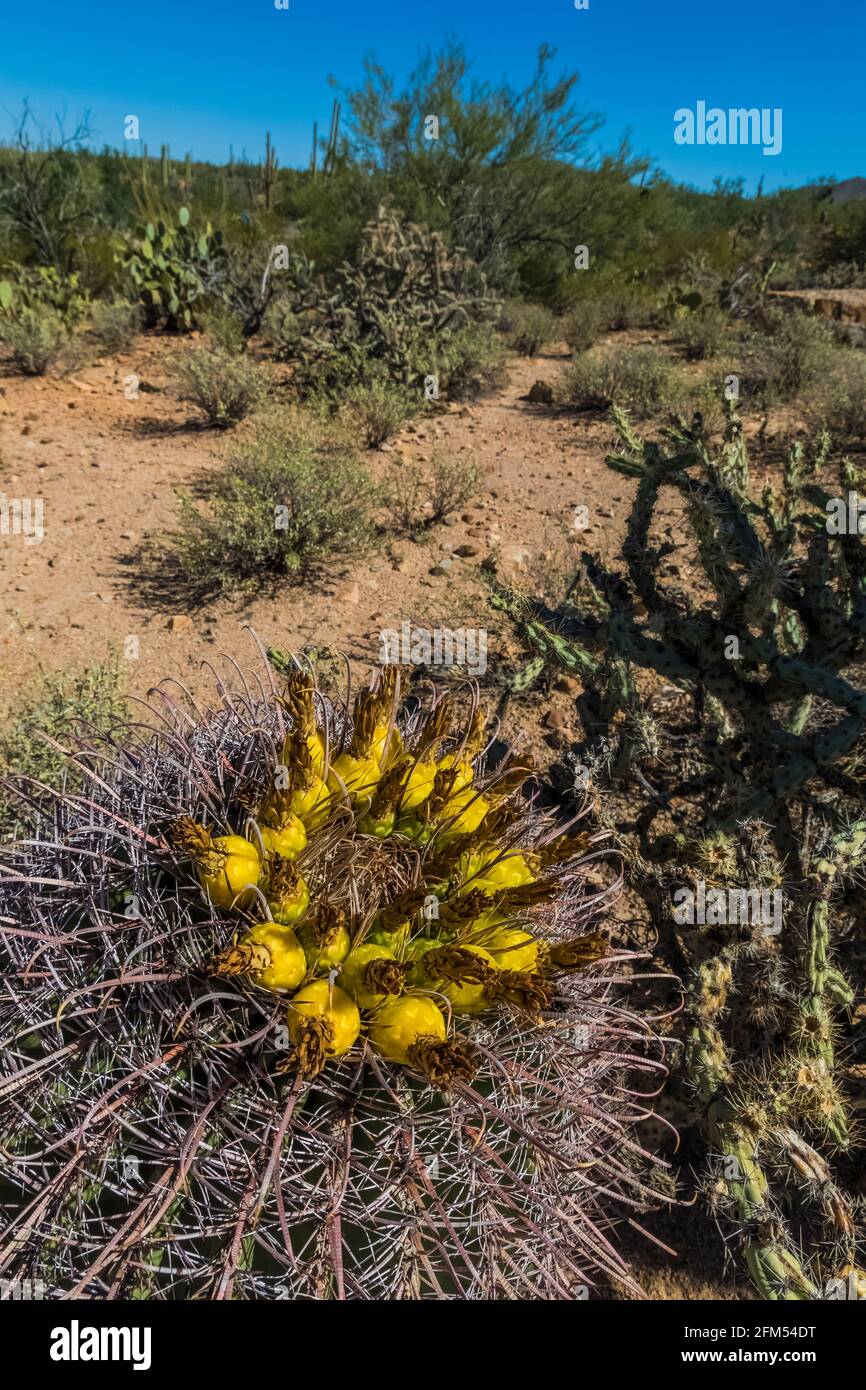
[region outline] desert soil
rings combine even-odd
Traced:
[[[174,490],[214,470],[252,421],[229,436],[197,427],[169,384],[168,360],[179,348],[174,340],[138,338],[132,351],[59,380],[0,375],[0,494],[44,500],[44,540],[28,546],[21,535],[0,538],[0,707],[39,670],[73,669],[117,656],[126,666],[128,691],[139,698],[164,677],[177,677],[201,695],[213,684],[206,665],[224,653],[249,666],[257,660],[247,628],[250,624],[265,642],[297,648],[328,645],[346,652],[360,675],[379,659],[379,633],[409,620],[426,626],[486,628],[489,671],[507,674],[520,650],[508,626],[487,604],[479,563],[494,549],[506,574],[534,564],[570,530],[573,546],[612,556],[619,544],[635,484],[607,470],[602,459],[611,439],[610,426],[594,417],[567,415],[524,399],[537,379],[552,382],[567,356],[564,345],[534,359],[511,359],[506,386],[479,404],[444,408],[441,414],[411,426],[367,460],[376,476],[403,463],[428,463],[433,451],[477,462],[482,478],[478,494],[449,521],[415,541],[383,537],[375,553],[356,562],[331,565],[322,580],[190,610],[180,591],[174,612],[148,610],[138,598],[130,559],[140,542],[174,525]],[[654,1242],[632,1225],[622,1230],[639,1278],[651,1298],[750,1297],[725,1262],[723,1242],[699,1200],[693,1207],[638,1217]],[[576,732],[573,681],[559,680],[550,695],[514,705],[506,733],[553,758]],[[127,399],[123,385],[132,374],[143,383],[137,399]],[[575,511],[586,507],[587,528],[574,531]]]

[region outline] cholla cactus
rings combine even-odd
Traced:
[[[308,669],[275,652],[288,681],[243,679],[210,714],[162,689],[153,703],[158,729],[126,728],[76,756],[85,791],[38,790],[42,816],[27,843],[7,848],[0,874],[0,946],[5,960],[2,1014],[3,1177],[19,1196],[7,1209],[0,1259],[3,1277],[40,1278],[54,1297],[579,1298],[603,1274],[635,1289],[610,1237],[615,1202],[641,1208],[650,1196],[634,1126],[647,1111],[625,1077],[643,1070],[645,1091],[657,1081],[651,1027],[626,1009],[616,983],[621,963],[595,922],[609,892],[591,892],[586,875],[605,838],[566,833],[522,794],[528,771],[513,760],[486,771],[484,717],[475,699],[462,722],[446,695],[402,710],[396,671],[388,669],[347,708],[319,696]]]
[[[852,990],[833,960],[830,926],[866,863],[863,756],[866,745],[866,542],[850,524],[835,535],[827,520],[835,505],[825,486],[831,462],[826,435],[810,450],[792,447],[778,486],[755,495],[741,423],[731,408],[722,448],[711,448],[699,423],[671,425],[660,443],[639,440],[624,414],[614,411],[620,446],[606,463],[637,483],[618,570],[586,553],[581,558],[593,605],[578,597],[554,609],[498,586],[493,601],[517,620],[534,659],[565,667],[585,684],[577,705],[585,736],[577,754],[583,767],[602,769],[642,801],[631,832],[620,838],[628,877],[649,904],[662,939],[686,962],[692,1024],[685,1053],[687,1074],[702,1107],[708,1142],[721,1166],[726,1208],[739,1230],[746,1263],[762,1297],[819,1298],[840,1267],[854,1266],[856,1235],[844,1197],[829,1175],[829,1157],[851,1143],[843,1086],[834,1054],[839,1012],[853,1002]],[[781,893],[785,919],[770,931],[740,918],[706,921],[672,934],[671,890],[701,879],[708,889]],[[666,488],[685,505],[688,582],[662,563],[676,547],[658,538],[657,509]],[[828,1174],[805,1189],[813,1211],[792,1222],[790,1186],[802,1182],[801,1153],[812,1144],[809,1172]],[[839,462],[837,510],[857,482],[850,460]],[[764,1058],[760,1076],[746,1074],[747,1059]],[[599,801],[598,824],[609,824],[607,805]],[[726,1010],[729,993],[738,996],[738,1008]]]
[[[304,328],[294,380],[301,389],[327,390],[333,382],[345,387],[349,376],[366,383],[378,371],[407,387],[422,387],[424,376],[434,369],[436,340],[472,322],[495,319],[501,304],[488,293],[483,274],[461,250],[448,248],[439,233],[404,220],[395,208],[384,202],[362,232],[357,264],[341,266],[330,293],[321,284],[316,292],[299,297],[297,306]]]

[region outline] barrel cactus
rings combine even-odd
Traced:
[[[466,701],[433,690],[401,700],[399,672],[388,667],[351,703],[321,696],[311,666],[276,652],[257,675],[236,675],[207,712],[176,687],[159,687],[149,719],[85,741],[76,754],[76,789],[21,786],[31,805],[32,833],[0,854],[0,911],[4,1230],[0,1246],[0,1275],[42,1282],[51,1298],[581,1298],[606,1278],[635,1289],[613,1237],[616,1214],[648,1204],[646,1157],[635,1130],[661,1069],[650,1024],[627,1008],[619,982],[626,968],[598,922],[612,890],[592,890],[587,878],[605,848],[538,808],[526,790],[528,769],[512,756],[490,770],[489,740],[476,691]]]

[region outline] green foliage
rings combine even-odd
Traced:
[[[640,346],[607,350],[595,349],[578,356],[563,374],[559,395],[563,403],[580,410],[607,410],[614,404],[643,418],[661,414],[672,404],[676,376],[670,361],[662,352],[652,347]]]
[[[832,329],[826,321],[817,317],[794,312],[772,314],[767,321],[766,332],[753,334],[745,348],[739,388],[745,401],[754,403],[764,409],[793,400],[828,379],[837,356],[837,348]]]
[[[146,327],[153,327],[160,323],[173,330],[193,328],[195,321],[195,308],[224,257],[222,234],[207,223],[203,231],[196,233],[190,224],[190,215],[187,207],[180,207],[176,226],[170,227],[163,221],[138,227],[135,238],[118,254],[120,262],[129,276],[145,313]]]
[[[383,500],[394,527],[399,533],[415,535],[447,518],[477,494],[480,485],[481,473],[475,460],[448,456],[435,450],[428,466],[399,461],[394,467],[385,484]]]
[[[141,327],[141,314],[138,306],[122,300],[117,300],[112,302],[98,301],[93,304],[90,315],[89,334],[99,350],[106,355],[111,355],[121,352],[129,347]]]
[[[246,340],[243,329],[243,322],[239,315],[224,302],[216,300],[198,313],[199,324],[212,345],[230,354],[239,354],[245,350]]]
[[[67,672],[45,675],[33,686],[20,692],[13,706],[8,707],[0,724],[0,778],[14,775],[19,791],[38,803],[41,799],[40,788],[25,780],[55,786],[65,784],[70,791],[80,790],[85,780],[80,770],[66,759],[63,751],[44,740],[51,739],[66,749],[72,747],[76,732],[108,729],[125,715],[126,707],[121,674],[116,662],[89,666],[76,675]],[[25,832],[29,824],[20,795],[11,799],[0,785],[0,840]]]
[[[380,379],[373,379],[366,383],[357,383],[344,394],[343,402],[349,417],[357,426],[367,446],[371,448],[377,448],[398,431],[403,423],[417,412],[419,401],[404,388]]]
[[[181,494],[178,530],[148,547],[142,556],[146,594],[151,600],[183,607],[225,592],[261,587],[263,583],[287,580],[297,584],[332,555],[357,554],[369,541],[374,491],[344,422],[326,421],[305,414],[277,415],[260,422],[255,438],[237,449],[226,466],[208,478],[198,499]]]
[[[530,357],[536,355],[540,348],[555,336],[557,329],[557,321],[552,313],[543,306],[516,301],[507,304],[499,321],[499,327],[510,349],[518,354]]]
[[[705,306],[692,313],[687,314],[677,322],[674,334],[675,341],[682,347],[685,357],[691,360],[702,360],[715,357],[725,348],[730,339],[730,322],[723,310],[714,306]]]
[[[201,348],[177,357],[173,367],[181,399],[192,404],[203,413],[209,423],[217,428],[227,428],[246,417],[265,396],[268,383],[267,373],[247,357],[218,348],[214,350]]]
[[[0,319],[0,339],[11,354],[15,364],[23,374],[36,376],[45,375],[58,360],[69,339],[63,320],[56,311],[46,306],[38,305],[22,309],[16,317],[7,317]]]
[[[836,443],[842,445],[866,440],[866,360],[861,350],[841,349],[834,354],[830,371],[813,385],[805,402],[806,414],[813,428],[827,428]]]
[[[483,323],[470,323],[453,331],[444,333],[428,344],[416,341],[413,356],[419,373],[435,375],[438,381],[439,394],[452,401],[471,401],[479,399],[502,386],[507,378],[505,355],[501,341],[491,325]]]
[[[561,333],[573,354],[587,351],[607,329],[607,321],[603,304],[591,299],[584,299],[577,304],[562,318]]]
[[[80,276],[75,272],[64,276],[52,266],[23,266],[11,265],[0,283],[0,313],[14,317],[26,310],[45,308],[52,310],[70,326],[78,324],[89,310],[89,295],[80,287]]]

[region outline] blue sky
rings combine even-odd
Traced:
[[[0,135],[7,136],[24,96],[43,117],[64,111],[69,121],[89,107],[97,144],[120,145],[125,115],[137,114],[150,152],[166,141],[175,155],[223,160],[230,145],[257,158],[270,128],[282,165],[307,163],[313,119],[326,124],[330,113],[329,73],[349,87],[359,79],[364,52],[374,51],[387,69],[405,75],[420,51],[451,34],[463,40],[479,76],[521,84],[529,77],[540,42],[558,48],[558,66],[581,72],[581,102],[607,116],[598,142],[612,148],[627,129],[637,152],[650,154],[670,176],[706,188],[716,178],[743,177],[751,190],[763,174],[766,189],[812,181],[821,176],[866,176],[866,87],[862,75],[866,22],[863,0],[733,0],[711,5],[705,0],[589,0],[589,9],[577,11],[573,0],[291,0],[289,11],[277,10],[272,0],[151,1],[143,6],[88,0],[83,4],[44,0],[39,4],[7,6],[0,57]],[[708,106],[782,108],[783,141],[780,155],[764,157],[759,147],[675,145],[673,111],[704,100]]]

